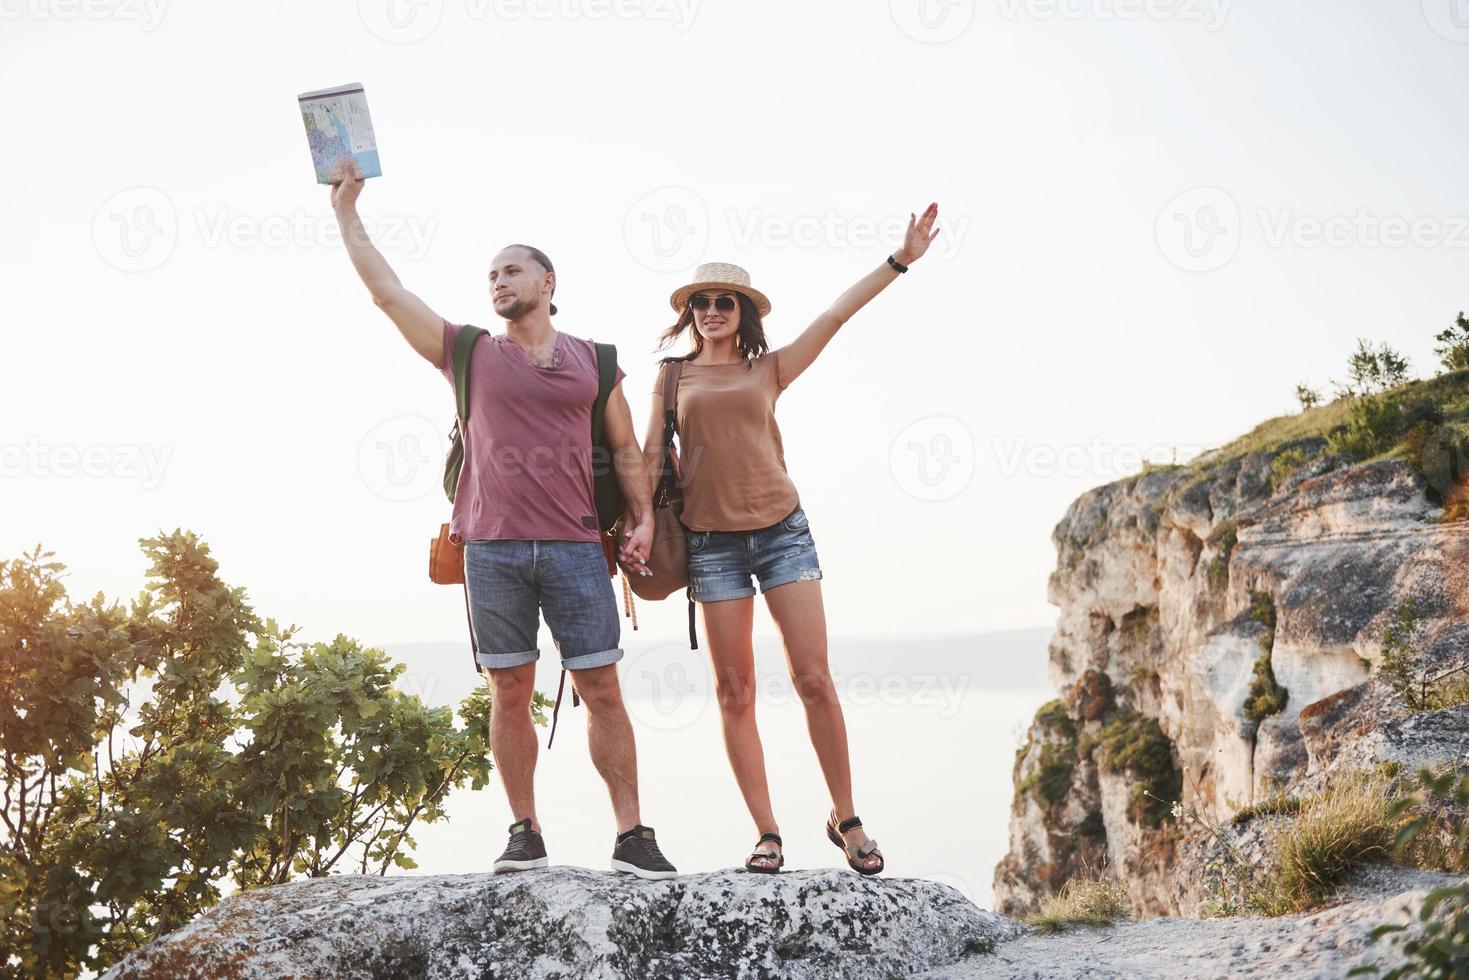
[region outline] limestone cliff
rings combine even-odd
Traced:
[[[1061,610],[1048,654],[1051,678],[1061,697],[1039,711],[1016,761],[1010,851],[995,870],[996,909],[1015,916],[1071,876],[1107,865],[1123,883],[1141,915],[1197,916],[1204,880],[1199,847],[1169,810],[1173,799],[1197,806],[1221,822],[1275,788],[1289,792],[1317,786],[1334,769],[1396,758],[1411,765],[1461,754],[1469,744],[1469,706],[1406,715],[1377,671],[1389,636],[1399,648],[1408,643],[1423,665],[1454,664],[1469,648],[1469,521],[1445,520],[1444,491],[1407,460],[1388,458],[1366,463],[1328,450],[1326,438],[1309,436],[1231,457],[1218,453],[1185,467],[1157,470],[1089,491],[1074,502],[1053,532],[1058,564],[1049,581],[1049,600]]]

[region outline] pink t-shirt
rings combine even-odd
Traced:
[[[600,541],[602,534],[595,510],[591,450],[591,411],[599,387],[594,341],[560,333],[550,369],[538,367],[505,334],[487,334],[478,340],[470,362],[468,437],[464,461],[455,495],[450,530],[464,540],[547,540]],[[453,390],[454,381],[451,358],[454,343],[463,326],[443,322],[443,354],[438,368]],[[626,376],[620,366],[616,373],[617,384]]]

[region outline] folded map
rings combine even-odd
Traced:
[[[340,167],[344,166],[348,157],[355,159],[362,177],[382,176],[375,139],[363,87],[359,82],[300,94],[298,100],[306,130],[317,182],[327,185],[340,178]]]

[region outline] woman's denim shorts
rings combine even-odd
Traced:
[[[691,598],[702,603],[754,596],[757,592],[751,581],[752,575],[758,579],[760,593],[791,582],[822,579],[816,548],[805,512],[798,506],[788,516],[769,527],[746,531],[686,531]]]

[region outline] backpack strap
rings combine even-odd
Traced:
[[[547,746],[548,750],[552,747],[558,719],[559,705],[563,695],[566,676],[566,668],[561,669],[556,699],[553,705],[552,721]],[[572,699],[574,708],[580,704],[579,696],[573,684]]]
[[[559,706],[564,689],[566,671],[563,667],[560,674],[556,699],[553,706],[552,721],[547,746],[548,750],[553,746],[559,710]]]
[[[467,452],[467,430],[469,403],[468,371],[475,344],[487,331],[466,323],[457,335],[451,354],[451,364],[453,369],[457,419],[459,431],[461,450]],[[478,645],[474,630],[466,581],[463,586],[471,646],[472,662],[477,675],[481,669],[477,659]]]
[[[485,329],[466,324],[461,329],[456,338],[451,355],[451,361],[453,369],[457,416],[463,426],[467,426],[469,415],[469,394],[468,375],[470,360],[476,343],[481,336],[487,333]]]
[[[655,494],[655,507],[666,506],[675,489],[670,450],[676,433],[677,421],[676,409],[678,384],[686,359],[681,358],[666,362],[663,366],[664,378],[662,386],[664,414],[663,449],[662,473]],[[688,624],[691,649],[698,649],[695,612],[695,605],[690,588],[685,588],[688,607]]]
[[[666,362],[663,366],[664,379],[662,385],[664,416],[662,470],[658,486],[655,490],[654,507],[666,506],[675,488],[670,452],[676,432],[676,410],[678,382],[681,376],[684,359]]]
[[[594,445],[602,439],[606,405],[616,381],[617,360],[616,347],[610,344],[595,343],[599,377],[599,390],[592,409],[591,424]]]

